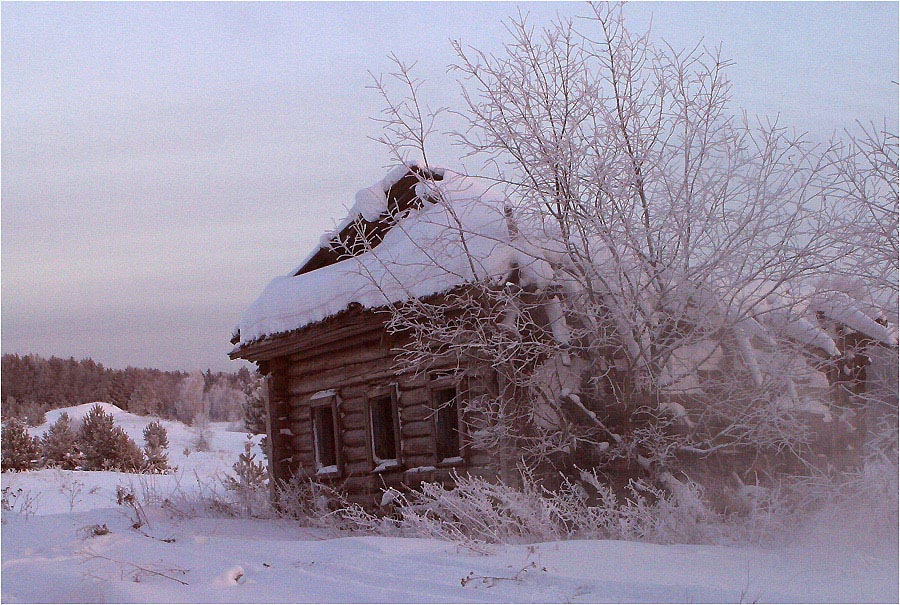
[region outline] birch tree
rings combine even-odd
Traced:
[[[619,458],[664,477],[678,456],[702,456],[719,451],[785,454],[802,460],[812,435],[794,374],[817,341],[822,359],[834,353],[815,326],[796,316],[804,299],[844,252],[833,238],[835,217],[829,202],[838,165],[836,149],[812,145],[773,122],[752,118],[732,107],[729,63],[716,48],[676,49],[627,30],[621,5],[591,5],[589,18],[536,30],[523,17],[510,21],[503,52],[491,54],[454,42],[464,107],[453,114],[465,124],[453,136],[476,174],[505,192],[512,240],[519,242],[523,258],[552,267],[553,277],[539,291],[520,287],[515,274],[448,294],[438,304],[416,299],[392,307],[390,328],[412,336],[402,359],[409,368],[424,367],[437,358],[453,358],[462,367],[492,367],[497,376],[488,396],[467,402],[474,444],[511,459],[543,463],[556,457],[572,465],[604,464]],[[423,180],[430,181],[428,145],[440,113],[426,109],[411,69],[398,60],[395,79],[406,91],[398,97],[382,79],[375,86],[386,100],[384,141],[400,161],[424,158]],[[877,219],[886,240],[897,246],[890,222]],[[431,181],[426,188],[441,204],[440,183]],[[876,204],[874,210],[893,218],[893,206]],[[872,159],[876,178],[884,163]],[[871,159],[860,145],[858,158]]]

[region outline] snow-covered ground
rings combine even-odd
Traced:
[[[190,511],[189,503],[215,488],[241,452],[246,436],[214,423],[211,452],[190,451],[197,437],[188,426],[165,421],[170,443],[170,462],[180,467],[173,475],[141,476],[120,473],[47,470],[3,474],[2,487],[22,491],[14,512],[4,511],[2,519],[2,602],[17,602],[898,602],[898,556],[896,526],[886,532],[848,514],[825,514],[784,537],[783,546],[769,548],[682,545],[664,546],[632,542],[593,540],[488,547],[480,553],[452,543],[426,539],[370,537],[333,537],[286,520],[243,519]],[[133,491],[140,500],[154,503],[143,508],[148,523],[134,530],[133,513],[115,503],[117,485]],[[118,422],[140,444],[147,420],[106,405]],[[67,409],[71,416],[82,416],[91,405]],[[48,413],[48,424],[33,430],[38,434],[57,418],[59,411]],[[94,536],[89,528],[105,525],[109,533]]]

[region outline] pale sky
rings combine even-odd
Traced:
[[[483,50],[498,51],[504,37],[502,21],[522,9],[539,26],[557,15],[587,14],[585,5],[564,3],[98,3],[1,3],[2,79],[2,352],[87,357],[110,367],[234,370],[241,366],[227,359],[231,329],[270,280],[293,269],[352,203],[356,191],[380,179],[390,160],[388,152],[370,139],[380,133],[372,119],[383,108],[369,77],[390,70],[389,53],[418,64],[426,98],[436,106],[456,101],[456,85],[446,66],[453,62],[451,38]],[[725,56],[733,60],[734,109],[742,107],[752,115],[778,116],[781,123],[822,140],[856,121],[883,123],[898,132],[898,3],[637,3],[626,6],[631,30],[641,31],[653,20],[653,36],[677,47],[721,44]],[[441,145],[432,161],[452,168],[460,164],[453,147]]]

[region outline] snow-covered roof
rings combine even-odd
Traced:
[[[875,320],[878,315],[878,311],[843,292],[837,291],[826,291],[818,293],[812,297],[809,303],[810,310],[821,313],[827,318],[840,323],[857,332],[887,346],[897,346],[897,336],[886,326]]]
[[[442,170],[443,179],[417,182],[414,194],[425,203],[398,218],[378,246],[363,253],[308,272],[301,272],[310,259],[333,242],[336,235],[360,216],[368,221],[376,219],[388,209],[386,191],[409,171],[402,167],[390,172],[385,179],[357,193],[356,203],[335,231],[323,237],[319,247],[291,274],[274,279],[244,314],[239,325],[240,347],[263,337],[292,331],[336,315],[354,303],[371,308],[441,293],[467,283],[488,279],[504,279],[514,264],[519,267],[523,285],[553,277],[547,262],[523,257],[520,231],[510,228],[506,198],[491,191],[488,183],[447,170]]]

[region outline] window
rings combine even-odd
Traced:
[[[396,385],[391,385],[390,387],[376,391],[367,397],[369,413],[370,443],[373,462],[378,470],[398,465],[400,456],[400,439],[398,397]]]
[[[438,462],[447,462],[461,458],[461,444],[459,414],[457,392],[455,387],[435,388],[432,392],[432,403],[434,408],[436,457]]]
[[[338,474],[340,467],[340,441],[337,414],[337,397],[333,391],[326,391],[315,394],[310,400],[311,409],[312,432],[317,474]]]

